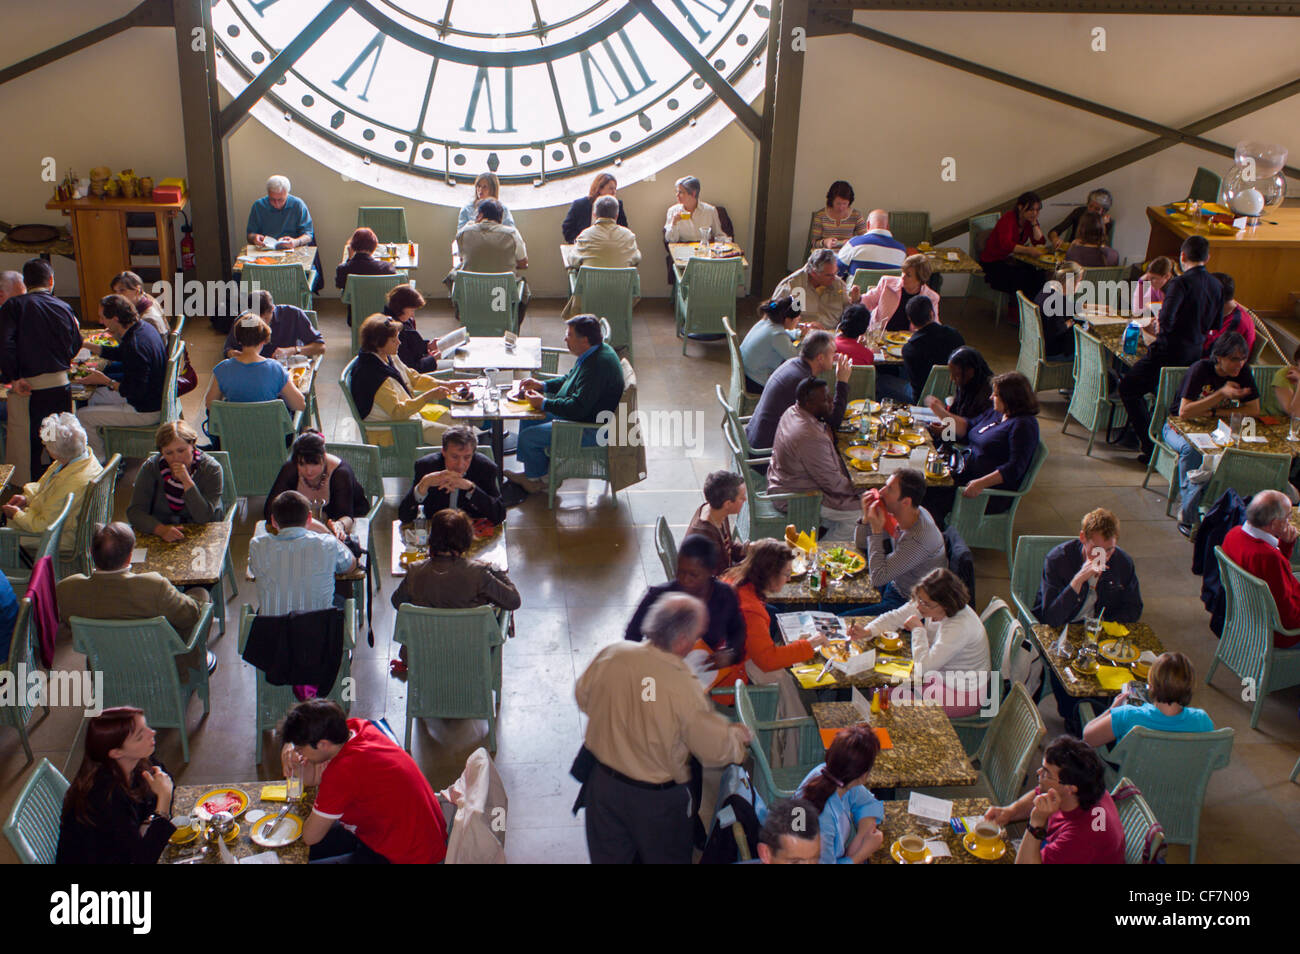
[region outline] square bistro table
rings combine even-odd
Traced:
[[[1237,441],[1231,445],[1234,449],[1247,452],[1281,454],[1291,457],[1300,455],[1300,441],[1288,440],[1289,424],[1281,422],[1268,424],[1255,417],[1255,436],[1263,441]],[[1221,419],[1213,416],[1194,418],[1186,418],[1171,416],[1166,419],[1168,424],[1184,437],[1189,438],[1194,434],[1209,434],[1216,429]]]
[[[260,794],[264,785],[284,784],[274,781],[253,781],[228,784],[176,785],[173,795],[173,816],[190,815],[199,796],[216,789],[234,788],[242,790],[250,798],[246,811],[259,810],[274,815],[286,806],[284,801],[263,801]],[[308,864],[309,849],[300,838],[283,847],[271,849],[256,845],[250,838],[251,824],[246,819],[246,814],[241,814],[236,820],[240,827],[239,836],[226,847],[237,860],[267,851],[274,851],[279,857],[279,864]],[[180,846],[168,845],[159,859],[159,864],[172,864],[183,858],[192,857],[201,840]],[[313,787],[308,789],[291,812],[304,821],[311,812],[317,790]],[[220,857],[214,846],[202,863],[218,863]]]
[[[374,259],[388,262],[394,265],[395,269],[411,271],[418,269],[419,265],[419,243],[385,243],[381,242],[373,254]]]
[[[832,666],[809,690],[834,689],[847,690],[854,687],[865,690],[895,685],[896,681],[894,676],[871,669],[849,676]],[[876,664],[893,663],[905,664],[911,662],[911,648],[910,639],[904,639],[902,647],[894,651],[885,651],[876,646]],[[799,675],[804,675],[809,679],[816,677],[825,666],[825,660],[819,652],[811,661],[790,667],[791,673],[800,689],[804,688]],[[783,637],[787,642],[797,638],[805,632],[797,623],[798,613],[784,614],[777,615],[777,621]],[[874,619],[874,617],[864,615],[845,618],[846,624]]]
[[[1136,355],[1126,355],[1123,350],[1123,337],[1127,327],[1127,323],[1099,323],[1089,325],[1089,332],[1100,340],[1104,348],[1110,352],[1117,360],[1130,367],[1148,353],[1150,343],[1154,341],[1154,337],[1149,336],[1144,332],[1138,347]]]
[[[137,540],[137,546],[146,549],[146,559],[132,567],[136,572],[157,572],[178,588],[193,586],[211,587],[220,580],[231,535],[231,525],[224,520],[211,523],[177,525],[184,535],[182,540],[171,544],[152,534],[143,534]]]
[[[836,443],[853,486],[856,491],[882,488],[895,471],[912,467],[925,473],[925,459],[921,458],[919,466],[913,463],[912,454],[905,458],[881,458],[878,468],[869,472],[857,470],[850,462],[849,447],[856,445],[861,446],[861,437],[855,429],[850,432],[840,431],[836,433]],[[911,428],[925,436],[925,442],[912,450],[919,452],[923,450],[926,456],[935,445],[928,427],[914,423]],[[938,477],[926,473],[926,486],[954,486],[954,481],[950,473]]]
[[[535,371],[541,368],[541,337],[518,337],[513,351],[508,351],[505,346],[505,337],[496,337],[471,337],[459,345],[454,357],[453,367],[455,371],[471,371],[492,368],[499,370],[526,371]]]
[[[933,272],[944,274],[979,274],[983,271],[982,266],[963,249],[956,247],[931,248],[928,252],[921,252],[917,250],[916,254],[923,254],[931,266]]]
[[[1055,651],[1060,634],[1060,629],[1039,623],[1032,627],[1031,634],[1035,647],[1049,665],[1069,696],[1081,698],[1118,695],[1118,690],[1104,688],[1094,674],[1077,673],[1069,664],[1084,641],[1084,625],[1080,623],[1069,624],[1067,636],[1071,657],[1063,657]],[[1149,650],[1158,656],[1164,651],[1162,644],[1148,624],[1140,622],[1123,624],[1128,628],[1128,636],[1140,651]],[[1117,665],[1099,656],[1102,665]]]
[[[6,486],[10,480],[15,469],[15,465],[7,464],[0,464],[0,489]]]
[[[508,564],[505,523],[497,527],[493,534],[474,541],[464,556],[468,559],[480,560],[503,572],[508,572]],[[390,573],[396,577],[404,577],[407,571],[401,562],[401,555],[407,549],[402,539],[402,530],[404,525],[399,519],[392,522]]]
[[[868,787],[872,789],[918,788],[976,784],[979,775],[967,756],[950,720],[941,706],[893,703],[888,710],[870,714],[870,726],[887,730],[893,747],[879,752],[868,780]],[[837,729],[864,723],[861,715],[851,702],[822,702],[811,704],[811,711],[820,729]]]
[[[670,243],[668,247],[673,260],[673,266],[679,278],[684,272],[687,264],[692,257],[699,257],[700,242],[683,242],[681,243]],[[750,264],[737,244],[733,242],[728,244],[729,249],[739,253],[739,255],[729,255],[725,258],[734,258],[739,257],[743,268],[748,268]]]
[[[980,864],[1014,864],[1016,853],[1014,846],[1008,842],[1005,853],[995,861],[985,861],[970,854],[962,845],[962,836],[957,834],[948,823],[940,825],[937,833],[931,830],[936,823],[909,814],[907,800],[884,801],[885,819],[880,828],[885,837],[882,846],[870,859],[871,863],[896,864],[890,853],[891,846],[901,837],[908,834],[918,835],[928,841],[943,840],[951,853],[950,857],[934,859],[932,863]],[[977,797],[951,800],[954,817],[982,816],[992,804],[987,798]]]
[[[503,394],[499,396],[496,411],[489,413],[484,409],[484,395],[481,386],[472,385],[471,390],[475,398],[473,403],[449,403],[451,418],[458,422],[472,422],[485,421],[490,424],[492,449],[498,469],[504,470],[504,422],[508,420],[523,421],[528,420],[543,421],[547,418],[545,412],[535,410],[528,403],[507,400]]]
[[[775,604],[791,605],[806,609],[815,609],[823,604],[832,609],[865,605],[878,602],[880,598],[879,592],[871,584],[868,570],[864,567],[860,572],[837,581],[828,579],[826,588],[817,596],[809,592],[807,572],[788,581],[782,589],[769,596],[769,601]],[[819,542],[819,547],[827,549],[839,546],[855,550],[854,542],[850,540],[835,541],[825,540]],[[797,634],[786,634],[784,624],[781,630],[788,640],[796,638]]]

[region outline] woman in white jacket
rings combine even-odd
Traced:
[[[945,712],[951,717],[969,716],[981,710],[980,698],[986,690],[990,665],[990,655],[987,634],[979,617],[968,604],[969,593],[959,578],[948,569],[935,569],[925,576],[912,588],[912,599],[904,606],[876,617],[869,624],[854,623],[849,633],[856,638],[874,637],[892,631],[910,631],[914,680],[923,684],[919,690],[922,700],[934,698],[941,680],[944,684],[942,699]],[[904,689],[895,693],[895,698],[903,702],[918,691]]]

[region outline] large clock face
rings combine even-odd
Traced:
[[[253,115],[291,143],[331,165],[344,164],[353,177],[424,200],[452,202],[445,184],[468,182],[485,169],[497,173],[517,206],[544,205],[552,182],[573,193],[575,182],[609,167],[623,182],[640,178],[691,150],[731,118],[707,84],[636,5],[615,0],[212,0],[213,27],[218,41],[219,79],[235,95],[282,50],[306,44],[305,51],[255,108]],[[677,30],[747,102],[761,90],[770,9],[752,0],[656,0],[655,5]]]

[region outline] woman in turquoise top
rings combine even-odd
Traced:
[[[857,725],[843,730],[837,734],[828,751],[825,763],[813,769],[804,779],[797,794],[813,803],[818,808],[821,831],[821,864],[863,864],[883,845],[883,834],[878,827],[884,820],[883,803],[864,786],[879,750],[879,740],[870,726]]]
[[[1141,725],[1158,731],[1173,732],[1214,732],[1214,723],[1203,710],[1189,707],[1195,676],[1194,667],[1183,653],[1164,653],[1152,664],[1148,677],[1150,702],[1137,706],[1128,704],[1126,693],[1120,693],[1106,712],[1093,719],[1083,730],[1084,741],[1095,747],[1118,741],[1134,726]]]
[[[772,373],[786,360],[796,355],[792,334],[796,327],[800,313],[791,295],[768,302],[760,307],[760,318],[747,334],[739,346],[745,372],[747,389],[750,393],[759,394]]]
[[[261,357],[261,348],[270,338],[270,328],[259,316],[249,312],[239,317],[235,329],[235,339],[241,350],[237,357],[225,359],[215,366],[212,380],[205,398],[205,407],[217,400],[235,403],[252,403],[283,399],[291,412],[303,411],[306,405],[305,398],[293,382],[285,368],[276,361]]]
[[[460,209],[458,217],[457,234],[468,225],[474,223],[479,203],[486,198],[493,198],[500,202],[499,195],[500,183],[498,178],[494,173],[481,173],[475,180],[475,198]],[[512,228],[516,228],[515,222],[509,209],[502,203],[502,225]]]

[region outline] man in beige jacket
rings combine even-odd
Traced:
[[[692,754],[708,767],[741,762],[751,735],[743,725],[732,723],[712,708],[701,682],[683,659],[706,630],[707,610],[702,602],[687,594],[667,594],[657,601],[642,624],[643,642],[620,641],[602,649],[577,682],[576,697],[580,709],[589,717],[584,746],[596,758],[579,799],[585,807],[588,850],[592,863],[690,863],[695,809],[688,792],[689,758]]]

